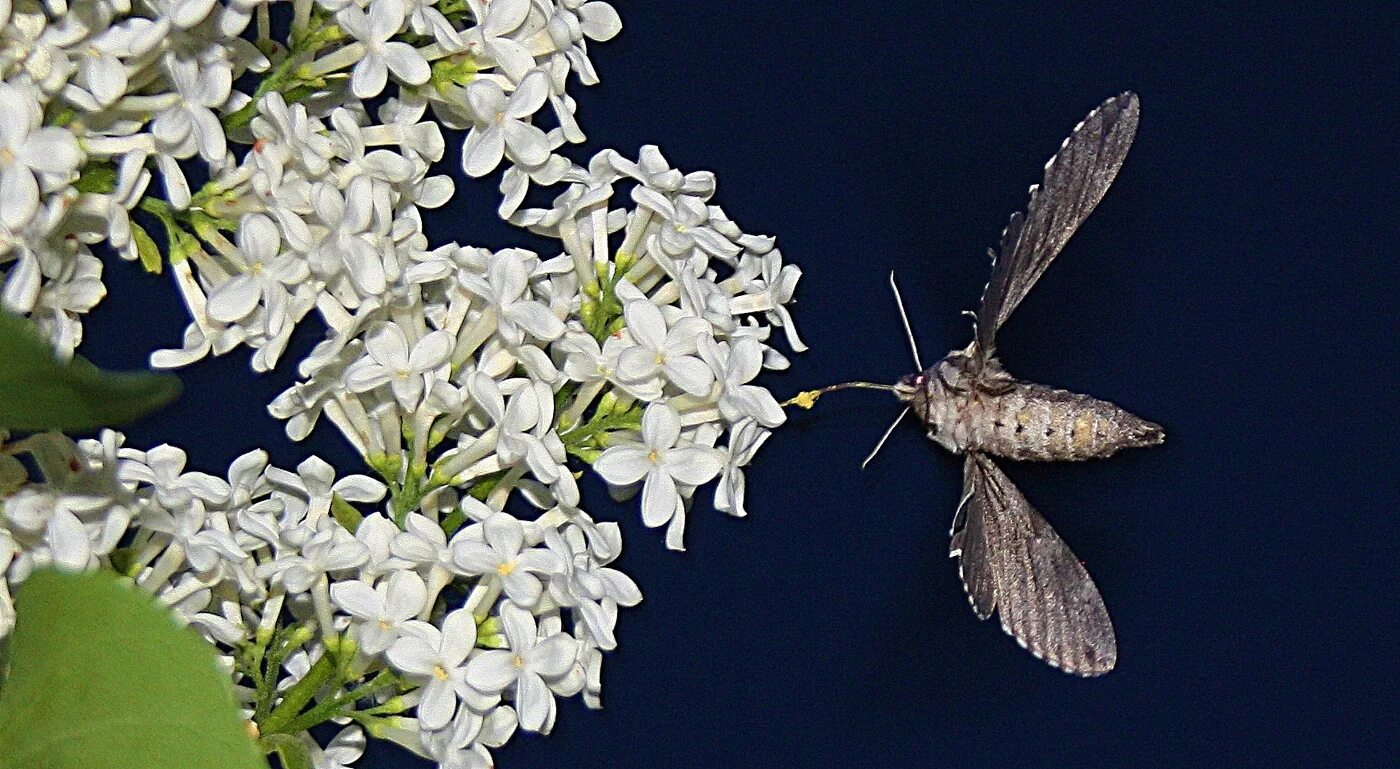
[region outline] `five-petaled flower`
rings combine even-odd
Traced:
[[[606,481],[616,486],[628,486],[642,481],[642,514],[645,525],[655,527],[670,523],[667,534],[667,545],[673,549],[683,549],[681,545],[684,525],[684,502],[677,485],[698,486],[714,478],[722,469],[719,450],[699,445],[678,445],[681,433],[681,421],[675,409],[664,401],[647,406],[641,421],[641,441],[636,443],[620,443],[605,450],[595,462],[594,468]]]

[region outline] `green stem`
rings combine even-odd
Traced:
[[[307,81],[299,77],[298,71],[303,63],[321,49],[344,36],[337,25],[323,21],[313,25],[305,34],[295,38],[287,54],[259,83],[250,101],[237,110],[224,116],[222,121],[227,131],[246,127],[259,113],[258,103],[262,96],[274,91],[281,91],[290,104],[315,92],[319,78]]]
[[[336,656],[328,645],[322,655],[302,679],[289,689],[280,703],[259,726],[263,734],[274,734],[286,731],[286,725],[299,715],[304,708],[337,670]]]
[[[372,696],[380,691],[393,687],[397,682],[393,673],[385,669],[374,678],[351,691],[330,701],[322,702],[293,719],[282,727],[282,732],[295,734],[335,718],[348,715],[346,708],[361,700]]]
[[[590,442],[601,434],[619,430],[635,430],[640,428],[640,409],[633,408],[619,413],[596,416],[591,420],[559,436],[567,449],[587,448]]]

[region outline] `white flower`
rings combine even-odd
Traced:
[[[247,271],[233,276],[209,292],[207,308],[210,318],[225,323],[234,323],[249,316],[260,303],[266,308],[268,333],[277,334],[288,321],[289,287],[294,287],[308,278],[309,270],[303,256],[281,252],[281,238],[276,226],[270,218],[261,214],[248,214],[241,221],[237,235],[238,246],[247,261]]]
[[[154,487],[157,501],[168,509],[183,509],[196,497],[206,502],[220,504],[227,500],[228,485],[219,479],[202,473],[182,473],[187,458],[185,452],[177,447],[163,444],[144,453],[139,459],[134,457],[125,458],[118,469],[120,479],[150,484]]]
[[[374,586],[359,580],[339,582],[330,586],[330,597],[336,604],[362,623],[355,625],[357,632],[356,637],[362,651],[370,655],[376,655],[388,649],[398,636],[401,625],[416,616],[422,609],[427,597],[427,588],[422,578],[412,571],[397,571]]]
[[[65,182],[82,161],[82,153],[72,133],[59,127],[41,127],[42,112],[33,94],[25,89],[6,82],[0,82],[0,224],[16,229],[30,221],[38,210],[41,191],[52,188],[55,182]]]
[[[440,729],[450,721],[455,711],[459,697],[474,702],[481,702],[482,694],[472,691],[467,679],[467,670],[463,663],[476,645],[477,631],[475,620],[470,611],[459,609],[448,614],[442,621],[442,629],[416,619],[402,624],[402,634],[387,650],[386,657],[392,666],[403,673],[422,678],[421,698],[417,707],[418,720],[425,729]]]
[[[786,419],[784,412],[770,392],[764,387],[747,384],[761,372],[763,361],[762,346],[750,337],[739,337],[730,342],[727,350],[710,336],[701,336],[699,352],[715,373],[721,387],[717,405],[724,418],[733,424],[747,417],[768,428],[780,426]]]
[[[39,533],[53,563],[69,570],[83,570],[88,568],[93,559],[92,541],[87,528],[79,517],[81,513],[101,507],[105,502],[97,498],[69,496],[28,486],[22,489],[4,500],[3,513],[17,531]]]
[[[632,579],[620,571],[602,566],[592,559],[586,549],[581,530],[571,526],[568,533],[576,540],[572,548],[555,529],[546,530],[546,540],[553,549],[574,555],[562,558],[564,569],[559,579],[551,580],[550,587],[551,596],[562,605],[571,607],[581,615],[584,626],[600,648],[608,650],[616,648],[617,643],[613,632],[618,606],[634,606],[642,600],[641,591]]]
[[[475,80],[466,87],[467,98],[477,119],[463,145],[463,168],[471,176],[483,176],[496,168],[507,151],[512,159],[526,166],[536,166],[548,160],[550,153],[549,139],[542,130],[524,121],[542,108],[549,94],[548,78],[541,70],[534,70],[523,78],[508,100],[500,85],[491,80]]]
[[[500,336],[509,344],[520,345],[526,332],[539,339],[549,341],[558,338],[565,330],[564,324],[543,304],[527,297],[529,275],[522,260],[529,253],[519,249],[507,249],[493,255],[486,278],[464,275],[459,278],[467,290],[486,300],[495,312]]]
[[[495,766],[486,748],[503,745],[514,732],[517,726],[516,712],[510,706],[500,705],[490,709],[483,717],[467,708],[459,709],[452,721],[444,729],[422,732],[421,743],[428,756],[438,762],[440,769],[491,769]]]
[[[375,296],[384,292],[387,286],[384,264],[369,231],[373,214],[372,199],[372,181],[366,176],[356,176],[347,187],[343,195],[333,184],[319,183],[311,191],[311,202],[318,218],[329,232],[311,254],[310,267],[321,276],[328,278],[340,275],[344,269],[356,288],[364,295]]]
[[[310,754],[312,769],[350,769],[363,754],[366,746],[366,740],[364,732],[359,725],[352,725],[343,729],[322,749],[308,733],[304,733],[304,740],[307,744]]]
[[[405,517],[403,530],[396,533],[390,545],[390,552],[396,557],[415,565],[436,567],[449,572],[456,571],[446,535],[440,525],[418,513],[411,513]]]
[[[642,493],[642,515],[645,526],[656,527],[671,522],[667,535],[667,545],[673,549],[682,549],[680,543],[683,530],[683,500],[677,485],[698,486],[714,478],[722,468],[719,451],[705,446],[678,446],[681,426],[679,416],[673,407],[661,401],[648,406],[642,417],[640,443],[614,445],[605,450],[594,463],[594,470],[610,484],[623,487],[644,481]]]
[[[307,502],[306,519],[313,525],[326,515],[331,507],[333,495],[339,495],[345,500],[351,502],[376,502],[383,498],[388,488],[382,483],[365,475],[349,475],[337,481],[333,467],[322,459],[314,455],[299,463],[296,474],[274,467],[267,468],[266,476],[269,481],[294,492]]]
[[[446,332],[437,331],[426,334],[410,347],[403,329],[395,323],[385,322],[378,325],[365,341],[365,349],[368,356],[351,365],[345,372],[346,383],[351,392],[365,392],[385,384],[389,384],[397,401],[407,412],[416,409],[426,388],[430,385],[438,370],[446,364],[452,349],[452,339]]]
[[[576,659],[576,641],[565,633],[554,633],[541,638],[533,616],[527,611],[512,604],[503,604],[500,610],[501,623],[510,650],[487,650],[474,655],[467,665],[466,680],[479,691],[500,692],[514,685],[516,706],[521,728],[530,731],[540,731],[552,722],[556,708],[547,680],[560,678],[570,671]]]
[[[760,427],[753,419],[746,419],[732,426],[726,462],[715,492],[714,503],[716,509],[737,517],[747,516],[744,505],[746,485],[742,468],[751,462],[758,449],[765,443],[771,432]]]
[[[521,80],[536,62],[526,47],[507,36],[522,25],[530,11],[530,0],[491,0],[488,6],[486,0],[467,0],[468,5],[479,24],[474,31],[472,46],[480,46],[514,82]]]
[[[520,389],[506,403],[494,379],[478,371],[469,381],[469,389],[473,397],[498,427],[497,452],[503,465],[511,465],[524,458],[536,478],[546,483],[552,483],[559,477],[563,456],[563,447],[557,436],[550,432],[553,426],[553,394],[548,385],[541,382]],[[557,444],[558,458],[551,451],[550,443]]]
[[[500,512],[493,515],[480,525],[484,542],[465,538],[455,538],[451,547],[453,562],[462,573],[474,575],[492,574],[500,578],[505,594],[515,603],[525,607],[533,607],[542,593],[542,583],[536,575],[556,572],[563,568],[558,555],[546,548],[524,548],[524,532],[519,520],[509,513]]]
[[[257,567],[257,574],[263,578],[269,578],[282,583],[289,593],[301,593],[310,590],[313,584],[327,573],[357,568],[367,562],[368,548],[338,526],[333,525],[322,529],[304,545],[300,553],[286,554]]]
[[[366,54],[355,64],[351,78],[351,88],[355,96],[363,99],[377,96],[383,89],[390,71],[401,81],[410,85],[419,85],[428,81],[432,71],[420,53],[409,44],[390,40],[402,26],[406,15],[403,0],[373,0],[368,15],[353,3],[337,12],[336,18],[341,27],[365,46]]]
[[[143,527],[150,530],[164,533],[183,550],[185,560],[198,572],[208,572],[225,560],[236,561],[244,559],[248,555],[233,537],[227,532],[207,526],[209,519],[202,504],[196,501],[185,509],[167,511],[157,507],[149,508],[142,513],[141,520]]]
[[[623,26],[615,9],[605,1],[565,0],[557,5],[548,25],[548,29],[553,45],[563,53],[583,84],[592,85],[598,83],[598,77],[588,57],[584,38],[600,41],[606,41],[616,36]]]
[[[646,298],[625,302],[624,311],[627,331],[638,344],[622,351],[618,360],[618,376],[625,382],[642,387],[661,375],[686,392],[698,396],[707,394],[715,378],[711,369],[696,354],[699,338],[709,334],[708,324],[693,316],[677,318],[669,328],[660,309]]]
[[[179,58],[172,54],[166,57],[166,65],[172,82],[180,97],[173,106],[161,112],[151,124],[151,131],[159,141],[180,157],[189,156],[197,150],[204,159],[212,163],[222,163],[227,146],[223,127],[212,109],[220,106],[228,99],[232,82],[232,73],[226,63],[213,62],[203,66],[194,60]],[[161,170],[168,172],[170,163]],[[183,202],[173,201],[180,208]]]

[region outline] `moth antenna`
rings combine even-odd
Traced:
[[[916,367],[916,371],[922,372],[924,368],[921,362],[919,352],[900,292],[895,281],[895,274],[892,269],[889,280],[910,347]]]
[[[906,406],[889,426],[872,451],[861,464],[861,468],[865,469],[878,453],[891,435],[893,431],[910,411],[910,407]]]

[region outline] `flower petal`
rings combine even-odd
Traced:
[[[654,351],[662,349],[665,343],[667,330],[664,319],[659,308],[649,301],[638,300],[626,303],[623,311],[627,330],[639,344]]]
[[[419,85],[428,81],[431,75],[431,70],[425,59],[410,44],[395,41],[384,44],[383,49],[383,55],[385,63],[398,80],[410,85]]]
[[[722,470],[721,452],[703,446],[689,446],[670,449],[664,453],[663,462],[666,471],[674,478],[684,484],[694,486],[702,484],[714,478]]]
[[[615,486],[627,486],[642,480],[652,468],[653,464],[648,458],[648,449],[634,445],[619,445],[607,448],[593,463],[593,469],[606,481]]]
[[[415,572],[411,570],[396,571],[389,579],[383,606],[384,614],[391,620],[402,621],[410,619],[418,614],[422,609],[427,597],[427,590],[424,580]],[[471,644],[475,644],[475,635],[473,631]],[[449,630],[444,624],[444,635]]]
[[[373,98],[382,92],[387,82],[388,71],[385,61],[380,55],[373,53],[367,53],[355,66],[352,72],[351,82],[352,92],[356,97],[363,99]]]
[[[421,697],[416,708],[416,713],[421,726],[428,730],[440,729],[450,721],[456,709],[457,698],[451,681],[431,678],[420,690]]]
[[[362,580],[335,582],[330,587],[330,597],[333,602],[352,616],[370,622],[378,622],[385,610],[385,599],[379,592]]]
[[[641,428],[644,441],[652,450],[667,449],[675,445],[680,433],[681,425],[678,413],[669,403],[659,402],[649,405],[643,414],[641,422]]]
[[[661,526],[671,519],[680,500],[675,482],[670,474],[663,470],[658,469],[648,474],[642,493],[641,511],[644,525],[653,528]]]
[[[550,711],[554,704],[552,694],[540,676],[525,670],[518,679],[515,700],[515,704],[519,715],[521,728],[530,731],[539,732],[549,718]]]
[[[669,356],[663,367],[666,377],[679,388],[692,395],[703,396],[707,394],[714,380],[714,374],[710,367],[697,357],[689,355]]]
[[[251,275],[246,273],[233,276],[212,290],[207,298],[206,311],[211,318],[223,323],[233,323],[246,317],[256,308],[262,296],[261,286],[258,280]]]
[[[519,670],[513,664],[513,652],[505,650],[488,650],[475,653],[467,663],[465,677],[468,684],[479,691],[494,693],[500,692],[516,680]]]
[[[493,171],[500,163],[504,154],[505,142],[502,130],[498,124],[493,123],[485,126],[475,126],[471,129],[463,145],[462,160],[464,171],[472,177],[480,177]]]
[[[510,153],[520,164],[528,167],[539,166],[549,159],[550,149],[548,136],[538,127],[518,120],[508,119],[502,125],[505,141]]]
[[[490,517],[483,525],[485,541],[500,555],[507,558],[513,557],[520,552],[524,539],[523,527],[515,516],[504,512],[500,512]]]
[[[554,678],[564,675],[576,661],[578,647],[574,639],[565,633],[557,633],[542,640],[529,652],[527,662],[529,669],[546,678]]]

